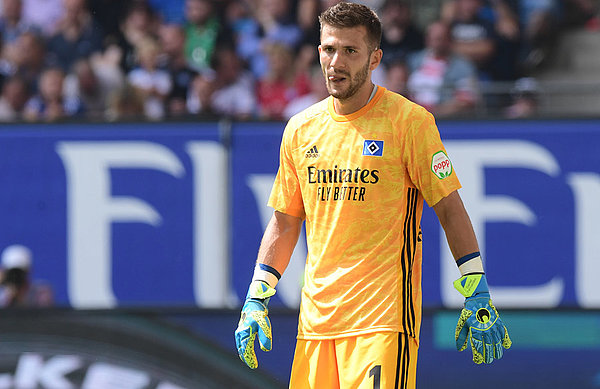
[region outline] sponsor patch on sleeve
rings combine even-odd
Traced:
[[[444,179],[452,174],[452,164],[449,158],[444,151],[439,151],[432,156],[431,169],[434,174],[440,179]]]

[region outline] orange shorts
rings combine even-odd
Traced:
[[[294,356],[289,387],[293,389],[414,389],[416,385],[416,368],[418,349],[418,343],[416,339],[402,333],[383,332],[336,339],[312,340],[298,339]]]

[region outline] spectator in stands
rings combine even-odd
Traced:
[[[229,29],[233,35],[234,38],[244,34],[253,30],[255,23],[252,19],[249,2],[246,0],[230,0],[227,4],[224,13],[224,22],[225,28]]]
[[[537,115],[539,106],[538,97],[539,91],[538,82],[533,78],[527,76],[516,81],[512,92],[513,96],[513,101],[511,105],[507,107],[504,113],[505,117],[512,119],[521,118],[528,118]]]
[[[250,19],[250,25],[246,26],[243,32],[237,35],[237,48],[238,52],[243,59],[249,63],[250,69],[257,79],[261,79],[273,70],[269,68],[269,63],[265,49],[270,43],[276,42],[286,47],[290,50],[295,50],[301,41],[302,36],[302,32],[291,15],[290,0],[254,0],[251,10],[254,19]]]
[[[408,54],[424,49],[424,41],[423,34],[414,23],[412,18],[410,6],[406,0],[387,0],[384,4],[381,12],[382,30],[382,36],[381,47],[384,53],[383,62],[384,64],[395,61],[405,59]]]
[[[318,57],[318,53],[315,49],[320,43],[320,26],[318,21],[318,17],[322,11],[320,0],[299,0],[296,11],[297,17],[297,23],[302,32],[302,36],[297,53],[295,61],[297,68],[309,74],[313,66],[319,64]]]
[[[2,268],[0,286],[0,305],[3,307],[48,307],[54,305],[54,294],[51,286],[44,282],[40,281],[33,281],[31,277],[32,257],[32,253],[27,247],[20,245],[11,245],[4,249],[1,256],[1,264]]]
[[[141,120],[145,118],[144,109],[144,97],[141,91],[126,83],[120,88],[112,90],[108,98],[107,107],[105,114],[105,119],[110,122],[128,120]]]
[[[294,58],[293,53],[290,48],[280,43],[271,43],[266,46],[266,52],[268,56],[269,72],[263,78],[259,80],[257,87],[257,96],[259,107],[259,117],[264,119],[277,120],[283,119],[283,113],[286,106],[295,98],[307,94],[310,90],[309,81],[306,73],[297,71],[294,66]]]
[[[39,84],[39,92],[28,100],[24,109],[24,119],[28,121],[55,121],[75,116],[84,113],[84,108],[79,100],[70,97],[66,97],[63,92],[63,87],[65,76],[64,72],[59,67],[53,67],[43,71],[40,77]]]
[[[146,3],[137,1],[130,4],[120,24],[120,35],[117,44],[121,51],[121,59],[120,63],[123,71],[127,73],[134,69],[138,63],[136,56],[135,49],[141,42],[150,38],[154,37],[158,28],[158,24],[155,15],[150,7]]]
[[[26,83],[29,89],[33,92],[37,91],[38,80],[40,75],[46,64],[46,51],[44,43],[40,36],[31,31],[26,31],[19,36],[16,40],[11,43],[6,45],[2,62],[1,73],[8,76],[17,75],[21,77]]]
[[[476,66],[479,72],[480,79],[486,80],[491,78],[491,67],[496,50],[496,46],[493,23],[489,20],[483,19],[480,15],[483,5],[483,0],[457,0],[448,4],[454,5],[452,12],[445,11],[446,22],[451,26],[450,32],[453,44],[452,50],[456,53],[466,58]]]
[[[408,59],[408,64],[411,71],[408,81],[408,86],[411,100],[423,106],[433,113],[438,117],[457,115],[471,111],[478,102],[477,74],[474,66],[465,58],[452,52],[452,40],[449,27],[446,23],[437,20],[428,27],[426,35],[426,48],[422,51],[411,55]]]
[[[302,32],[302,45],[312,45],[313,49],[320,44],[320,26],[318,21],[318,17],[322,11],[320,0],[298,0],[296,13],[297,15],[297,23]]]
[[[185,21],[184,11],[185,5],[185,0],[171,0],[167,1],[163,0],[148,0],[148,3],[159,16],[160,22],[168,24],[183,24]]]
[[[2,16],[0,19],[0,36],[4,44],[13,42],[24,32],[32,29],[32,26],[30,25],[22,19],[22,0],[4,0],[2,4]]]
[[[175,24],[162,24],[159,30],[160,41],[166,62],[164,68],[169,72],[172,85],[171,91],[167,97],[166,105],[169,116],[175,116],[182,115],[187,113],[186,102],[189,87],[192,81],[195,76],[196,72],[189,67],[184,53],[185,33],[181,25]]]
[[[234,47],[225,45],[218,48],[214,56],[215,82],[214,87],[215,89],[211,97],[212,111],[218,114],[241,120],[245,120],[254,117],[256,110],[255,81],[252,73],[244,69],[242,61],[237,54]]]
[[[55,34],[59,25],[59,21],[63,18],[65,11],[63,3],[63,0],[23,0],[22,18],[25,23],[32,25],[39,29],[44,37],[49,37]]]
[[[472,2],[461,3],[460,0],[452,0],[444,3],[442,13],[449,23],[455,22],[459,19],[476,21],[463,25],[458,23],[458,33],[462,36],[468,36],[471,28],[473,36],[483,36],[482,27],[490,30],[490,39],[493,43],[494,53],[483,67],[480,66],[480,77],[484,80],[488,79],[500,81],[514,80],[517,76],[518,70],[518,58],[521,35],[516,9],[513,9],[514,4],[509,4],[510,0],[495,0]],[[481,50],[484,45],[480,39],[478,43],[473,43],[471,50]],[[460,50],[466,50],[466,44],[459,47]],[[476,17],[469,16],[472,12],[476,13]]]
[[[520,60],[522,67],[522,73],[528,74],[540,67],[547,59],[548,55],[556,41],[557,34],[559,29],[560,15],[560,7],[559,0],[520,0],[518,9],[521,27],[523,31],[522,38],[522,47],[520,55]]]
[[[99,119],[103,118],[109,94],[111,90],[120,85],[105,77],[105,73],[101,72],[97,73],[90,58],[82,58],[75,63],[72,70],[67,76],[64,83],[64,95],[68,99],[81,101],[86,110],[85,114],[87,118],[94,119]]]
[[[561,13],[563,16],[561,20],[566,28],[574,28],[583,27],[590,31],[600,31],[600,3],[596,0],[564,0],[562,6]]]
[[[13,76],[5,81],[2,87],[2,93],[0,96],[0,121],[5,122],[16,121],[21,120],[24,106],[28,98],[28,91],[27,86],[23,79],[17,76]]]
[[[121,88],[125,81],[125,75],[120,66],[121,56],[121,52],[116,45],[109,45],[103,52],[94,54],[89,58],[90,64],[99,82],[102,89],[108,91]]]
[[[408,66],[405,61],[401,60],[397,60],[392,62],[391,61],[385,64],[386,74],[385,82],[383,86],[389,90],[400,94],[405,97],[409,97],[408,86],[408,80],[410,73]]]
[[[185,29],[185,55],[190,66],[197,71],[201,71],[210,68],[213,53],[222,32],[221,23],[215,11],[214,6],[211,0],[186,0],[185,7],[185,16],[186,20]]]
[[[131,0],[88,0],[88,8],[103,32],[104,36],[104,42],[114,43],[118,42],[121,33],[120,30],[120,24],[129,7],[132,2]],[[140,0],[135,0],[136,4]]]
[[[217,114],[213,111],[212,97],[216,89],[216,83],[214,74],[207,72],[197,74],[194,78],[191,85],[189,94],[186,105],[190,113],[205,117],[213,117]]]
[[[328,97],[329,93],[327,89],[323,73],[320,66],[316,65],[311,69],[310,76],[310,89],[309,93],[295,98],[290,101],[285,108],[283,116],[287,121],[294,115],[300,112],[314,104]]]
[[[510,81],[515,80],[518,75],[518,60],[521,38],[521,33],[517,15],[515,10],[513,10],[505,0],[494,0],[490,2],[494,17],[494,27],[496,46],[496,53],[492,61],[491,70],[491,75],[494,80],[499,81]]]
[[[103,33],[86,7],[86,0],[64,0],[65,13],[62,19],[58,24],[57,33],[47,41],[47,46],[50,58],[53,63],[61,67],[64,71],[68,71],[77,59],[88,57],[94,53],[101,51],[103,47]]]
[[[157,120],[165,118],[165,101],[172,88],[172,83],[171,78],[168,72],[158,67],[159,63],[160,47],[157,41],[151,38],[148,38],[139,43],[136,49],[137,57],[139,61],[139,66],[127,74],[128,81],[132,86],[140,91],[144,97],[144,110],[146,117],[152,120]]]

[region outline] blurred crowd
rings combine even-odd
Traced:
[[[189,116],[271,120],[285,119],[327,96],[317,57],[319,34],[318,14],[338,1],[321,0],[2,0],[0,15],[1,52],[0,59],[0,121],[44,122],[68,119],[101,120],[111,121],[133,119],[159,120]],[[536,71],[543,66],[560,31],[575,26],[599,30],[597,0],[440,0],[437,16],[423,26],[415,17],[415,0],[371,0],[362,2],[377,10],[383,25],[383,63],[374,74],[374,81],[426,107],[439,117],[465,115],[486,107],[497,107],[506,117],[524,117],[536,114]],[[509,93],[488,93],[489,85],[507,83],[512,86]]]

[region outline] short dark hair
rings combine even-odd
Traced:
[[[324,25],[329,25],[338,28],[349,28],[361,26],[365,27],[367,31],[367,37],[372,48],[376,49],[380,47],[382,32],[381,23],[376,13],[368,7],[364,5],[356,3],[340,2],[324,11],[319,17],[321,32]]]

